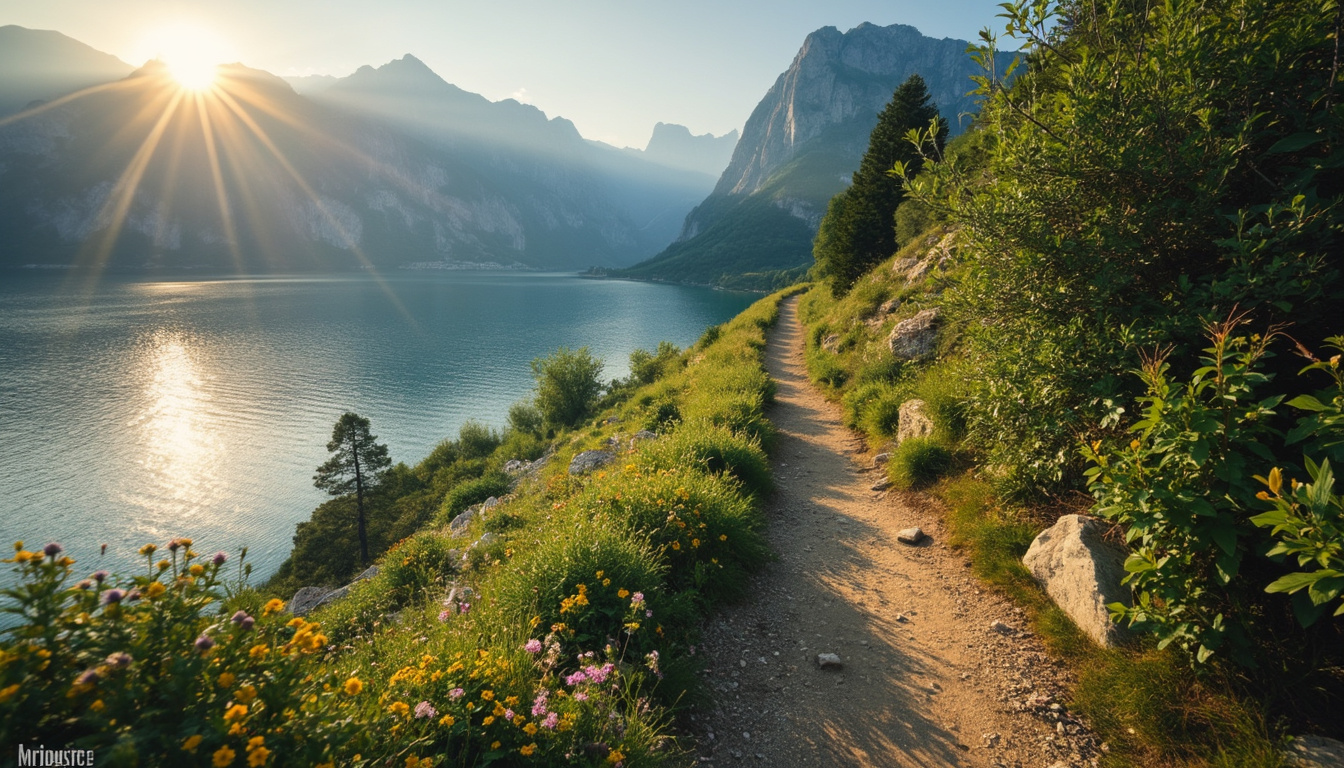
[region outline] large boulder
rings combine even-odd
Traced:
[[[588,450],[577,454],[572,460],[568,470],[571,475],[583,474],[608,464],[614,460],[615,456],[612,452],[599,450]]]
[[[1293,739],[1286,750],[1285,763],[1296,768],[1344,768],[1344,743],[1327,737],[1315,736],[1300,736]]]
[[[932,355],[936,347],[937,333],[940,322],[940,311],[936,308],[921,311],[912,317],[897,323],[887,340],[889,348],[896,357],[907,360],[920,360]]]
[[[896,441],[898,445],[908,439],[913,438],[923,438],[931,436],[934,431],[934,424],[927,414],[925,401],[918,399],[912,399],[904,402],[899,408]]]
[[[318,606],[326,596],[335,590],[325,587],[308,586],[298,589],[289,602],[288,609],[294,616],[304,616]]]
[[[1124,564],[1127,554],[1123,548],[1104,540],[1105,526],[1096,519],[1072,514],[1063,516],[1050,528],[1039,534],[1030,546],[1023,560],[1024,564],[1053,600],[1082,630],[1101,646],[1113,647],[1125,636],[1123,629],[1111,621],[1107,605],[1116,602],[1130,605],[1131,591],[1121,582],[1125,575]]]

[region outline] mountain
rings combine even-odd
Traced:
[[[215,90],[194,99],[155,62],[106,87],[0,125],[0,266],[34,264],[137,268],[190,267],[240,272],[446,266],[485,262],[555,269],[629,265],[654,253],[674,237],[684,215],[712,188],[713,176],[674,169],[590,147],[569,122],[513,101],[494,103],[450,85],[410,56],[381,68],[363,68],[311,97],[300,95],[283,79],[238,65],[223,68]]]
[[[694,135],[684,126],[659,122],[655,126],[651,137],[642,155],[650,161],[671,167],[706,173],[716,177],[721,174],[729,162],[740,135],[736,130],[719,137],[710,134]]]
[[[0,26],[0,117],[19,112],[34,101],[47,101],[82,89],[115,81],[127,76],[134,68],[130,65],[55,31],[33,30],[14,25]]]
[[[966,41],[929,38],[907,25],[878,26],[865,23],[843,34],[831,26],[810,33],[789,68],[781,74],[750,116],[729,162],[711,194],[687,216],[677,240],[652,259],[613,274],[627,277],[736,286],[755,284],[765,288],[784,275],[797,275],[811,263],[811,242],[830,198],[845,187],[859,164],[880,111],[897,87],[912,74],[921,74],[954,135],[966,127],[965,116],[976,111],[969,78],[980,70],[966,53]],[[1000,72],[1014,54],[1001,54]]]
[[[341,78],[331,75],[305,75],[301,76],[286,76],[282,78],[298,93],[302,95],[309,95],[321,92],[338,82]]]

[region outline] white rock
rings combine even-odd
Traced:
[[[925,401],[918,399],[912,399],[904,402],[899,408],[896,441],[898,445],[908,439],[929,437],[934,431],[934,424],[928,415]]]
[[[891,481],[885,476],[880,478],[871,486],[871,490],[876,491],[886,491],[891,485]]]
[[[839,655],[834,653],[821,653],[816,656],[816,662],[819,667],[823,669],[839,669],[844,666]]]
[[[874,455],[873,462],[873,467],[879,467],[888,463],[890,459],[890,453],[885,452]]]
[[[936,308],[923,310],[911,317],[896,324],[887,340],[890,350],[896,357],[907,360],[919,360],[929,357],[935,351],[938,329],[940,322],[940,311]]]
[[[1322,736],[1300,736],[1293,739],[1285,753],[1285,763],[1296,768],[1344,768],[1344,742]]]
[[[926,535],[919,526],[900,530],[897,535],[897,540],[902,543],[909,545],[915,545],[921,542]]]
[[[1024,558],[1024,564],[1053,600],[1085,633],[1102,646],[1114,646],[1124,637],[1123,629],[1111,621],[1107,605],[1116,602],[1130,604],[1130,590],[1122,584],[1126,554],[1122,548],[1103,540],[1104,526],[1100,521],[1079,515],[1065,515],[1035,538]]]

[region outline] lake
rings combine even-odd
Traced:
[[[668,340],[683,347],[750,304],[755,296],[688,287],[591,279],[559,274],[458,272],[431,274],[164,281],[108,277],[91,286],[63,276],[12,272],[0,275],[0,523],[5,538],[38,547],[49,541],[61,542],[84,570],[142,568],[135,551],[143,543],[190,535],[202,553],[248,547],[256,582],[269,576],[288,555],[294,529],[325,496],[311,485],[336,419],[347,410],[367,417],[394,460],[414,464],[469,419],[502,427],[508,407],[533,389],[529,362],[562,346],[586,346],[606,363],[605,378],[625,376],[630,352]],[[7,570],[0,584],[14,583]]]

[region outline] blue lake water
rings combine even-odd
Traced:
[[[5,538],[37,545],[58,540],[86,567],[128,571],[141,543],[191,535],[202,552],[248,550],[258,579],[267,577],[289,553],[294,526],[326,497],[311,485],[335,420],[346,410],[366,416],[395,461],[416,462],[470,418],[502,427],[509,406],[533,389],[529,361],[562,346],[585,346],[606,362],[605,377],[626,376],[628,353],[667,340],[686,347],[710,325],[723,322],[752,302],[753,296],[686,287],[525,273],[415,274],[378,279],[371,276],[165,281],[106,278],[92,287],[56,275],[0,274],[0,527]]]

